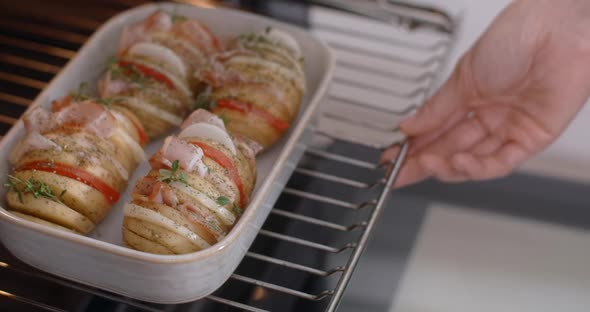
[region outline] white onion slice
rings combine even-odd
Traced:
[[[202,249],[210,247],[210,244],[208,243],[202,238],[184,226],[166,217],[155,211],[135,204],[130,203],[125,206],[124,210],[125,216],[142,220],[148,222],[150,222],[163,227],[189,240]]]
[[[235,146],[229,134],[217,126],[207,123],[195,123],[185,128],[178,136],[180,139],[189,138],[197,138],[208,139],[220,143],[231,151],[233,155],[236,155],[237,151]]]
[[[173,36],[168,33],[163,32],[161,33],[156,33],[151,37],[157,40],[166,40],[175,44],[181,45],[183,49],[188,50],[192,57],[199,57],[203,62],[207,59],[203,52],[196,48],[188,41],[182,38]]]
[[[130,62],[140,64],[158,72],[166,76],[166,78],[170,80],[178,91],[184,94],[186,97],[191,98],[194,96],[188,85],[185,81],[181,81],[178,77],[170,73],[166,70],[160,66],[155,65],[138,59],[134,59]]]
[[[149,42],[141,42],[134,45],[129,49],[128,54],[131,56],[138,56],[153,59],[163,64],[168,68],[172,69],[177,73],[183,78],[185,78],[187,74],[187,69],[183,61],[170,49],[161,45]]]

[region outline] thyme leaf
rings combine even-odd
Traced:
[[[25,181],[11,175],[8,175],[8,180],[4,185],[9,192],[12,191],[17,193],[20,202],[23,203],[23,194],[32,194],[36,198],[44,198],[63,204],[61,200],[67,191],[64,189],[59,195],[55,195],[49,186],[45,183],[32,178]]]
[[[207,96],[203,94],[200,94],[197,98],[194,105],[194,109],[199,109],[199,108],[208,110],[212,110],[216,108],[217,107],[217,103],[216,99],[211,99]]]
[[[103,105],[110,109],[111,107],[112,109],[112,104],[117,100],[113,99],[108,99],[98,98],[92,95],[89,89],[88,84],[87,82],[82,82],[76,91],[70,93],[70,95],[74,100],[78,101],[82,101],[91,100]]]
[[[87,82],[81,82],[77,90],[70,93],[70,95],[74,100],[81,101],[92,99],[92,95],[90,93],[89,87]]]
[[[166,169],[161,169],[159,170],[159,174],[157,178],[158,181],[168,184],[170,184],[174,182],[179,182],[188,185],[187,177],[185,172],[178,172],[179,168],[179,162],[180,161],[176,160],[172,163],[171,169],[170,170]]]
[[[144,75],[134,64],[130,64],[125,66],[122,66],[117,58],[113,57],[107,63],[107,71],[110,71],[111,77],[115,79],[126,78],[137,84],[141,87],[144,87],[149,80],[149,78]]]
[[[227,205],[230,201],[227,197],[223,196],[221,196],[216,199],[217,204],[222,205],[220,206],[224,206]]]

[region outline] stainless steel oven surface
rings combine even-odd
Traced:
[[[464,0],[431,1],[346,0],[290,1],[230,0],[226,1],[190,0],[181,1],[203,6],[221,5],[252,11],[303,26],[330,45],[337,56],[337,66],[328,99],[321,105],[312,143],[240,266],[223,287],[205,299],[181,305],[154,305],[64,280],[26,266],[0,246],[0,311],[389,311],[393,312],[456,311],[587,311],[590,276],[585,264],[590,263],[589,209],[590,199],[586,194],[590,180],[590,164],[590,145],[581,146],[588,126],[588,109],[584,110],[563,137],[554,146],[510,177],[492,182],[451,185],[427,182],[391,194],[386,190],[398,173],[389,174],[377,163],[382,149],[398,143],[403,151],[393,166],[400,167],[407,147],[396,123],[412,113],[444,79],[460,56],[508,1],[480,2]],[[147,2],[143,0],[41,0],[0,1],[0,137],[11,127],[38,93],[105,20],[123,10]]]

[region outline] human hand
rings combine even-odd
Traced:
[[[590,1],[582,0],[553,1],[549,0],[517,0],[504,10],[480,39],[461,59],[450,78],[441,88],[414,116],[401,124],[402,131],[412,138],[410,151],[396,183],[396,187],[411,184],[432,176],[442,181],[449,182],[490,179],[507,175],[516,167],[552,143],[564,130],[590,95]],[[383,153],[382,158],[383,163],[395,156],[398,150],[393,148]]]

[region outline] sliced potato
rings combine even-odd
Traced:
[[[223,224],[221,217],[210,208],[199,202],[192,196],[178,189],[172,188],[175,194],[179,201],[179,206],[186,203],[192,205],[195,209],[199,209],[203,215],[204,215],[209,219],[213,226],[219,229],[220,232],[226,232],[230,230],[230,226]],[[198,189],[194,189],[198,191]]]
[[[95,156],[107,163],[112,163],[117,160],[128,172],[133,171],[136,165],[137,165],[131,156],[129,149],[125,146],[125,148],[121,149],[113,142],[102,138],[88,132],[69,129],[57,129],[43,135],[49,138],[68,151],[75,152],[83,152],[87,154]],[[107,168],[116,169],[113,165]]]
[[[112,105],[111,112],[115,114],[119,114],[125,118],[118,118],[119,123],[122,129],[132,137],[136,142],[141,143],[141,139],[138,131],[146,131],[140,121],[135,114],[134,114],[129,110],[120,106],[116,106]]]
[[[143,125],[147,135],[151,138],[156,138],[162,135],[172,129],[175,125],[169,122],[162,119],[157,115],[148,110],[137,108],[139,107],[130,106],[128,102],[124,101],[120,101],[115,104],[117,106],[123,107],[128,109],[136,115]],[[145,105],[151,105],[147,101]]]
[[[120,174],[111,157],[95,145],[96,141],[84,141],[82,136],[73,135],[71,136],[64,136],[61,138],[51,138],[63,147],[63,151],[55,150],[34,150],[24,155],[15,165],[16,169],[28,163],[40,161],[45,162],[52,162],[64,164],[84,171],[99,179],[114,189],[119,191],[125,188],[127,184],[127,180]],[[126,172],[128,176],[130,172],[123,168]]]
[[[226,127],[229,133],[235,133],[246,137],[256,142],[265,148],[269,147],[277,141],[282,136],[282,132],[279,132],[274,128],[264,119],[253,114],[249,114],[247,115],[241,112],[233,110],[218,107],[214,111],[215,114],[219,116],[223,116],[226,121]]]
[[[10,213],[20,218],[40,224],[51,227],[57,229],[69,232],[76,233],[78,233],[70,229],[61,226],[51,222],[31,216],[32,215],[25,214],[15,211],[10,211]]]
[[[208,172],[204,179],[215,187],[220,194],[220,196],[224,196],[228,198],[232,203],[241,201],[239,190],[237,186],[234,182],[229,175],[228,171],[224,169],[221,165],[209,158],[205,157],[204,156],[203,161],[208,168]],[[198,185],[194,181],[191,185]]]
[[[92,187],[74,179],[60,176],[50,172],[36,171],[28,170],[15,172],[14,176],[24,181],[30,179],[34,179],[44,183],[49,187],[54,194],[59,195],[65,190],[67,191],[59,198],[64,204],[88,218],[96,224],[100,222],[109,211],[111,206],[106,197],[101,193]]]
[[[188,185],[198,190],[207,195],[211,198],[215,200],[221,196],[222,194],[215,185],[205,178],[201,177],[198,173],[193,173],[185,172],[187,179]],[[151,170],[148,176],[157,179],[159,174],[157,170]],[[179,173],[183,171],[180,169]]]
[[[259,42],[260,43],[252,44],[248,45],[248,48],[256,52],[263,58],[277,63],[296,71],[299,75],[304,75],[303,70],[303,66],[301,60],[296,59],[294,55],[287,50],[281,47],[271,44]]]
[[[130,174],[136,169],[140,162],[145,159],[145,153],[143,147],[123,130],[119,129],[113,132],[109,139],[116,147],[116,153],[120,156],[121,162]]]
[[[287,98],[285,93],[277,85],[276,90],[273,91],[274,85],[266,83],[255,83],[241,82],[243,83],[227,84],[215,89],[212,95],[216,98],[234,98],[239,100],[256,106],[266,111],[277,118],[291,122],[293,115],[289,112],[288,101],[291,100]]]
[[[296,85],[295,82],[288,79],[281,75],[280,75],[273,71],[259,66],[252,66],[244,64],[232,64],[230,67],[235,70],[239,71],[244,81],[272,84],[280,88],[286,93],[287,105],[291,116],[296,116],[300,106],[303,93]]]
[[[203,142],[219,151],[229,158],[237,171],[246,194],[250,194],[253,188],[256,173],[254,168],[252,168],[250,162],[242,152],[241,150],[237,149],[237,153],[235,155],[232,153],[223,145],[208,139],[191,138],[190,141],[195,142]],[[211,158],[212,162],[205,162],[210,171],[219,171],[231,179],[229,171],[219,165]],[[210,159],[209,157],[205,157],[204,160]]]
[[[36,198],[31,194],[22,194],[22,202],[21,202],[17,193],[15,192],[9,192],[7,195],[7,202],[11,209],[26,214],[36,217],[79,232],[85,234],[89,233],[95,226],[93,222],[81,214],[63,204],[57,202],[43,197]]]
[[[189,68],[189,73],[193,73],[204,65],[207,59],[203,52],[196,48],[189,42],[184,39],[175,36],[165,32],[163,32],[154,34],[151,38],[151,40],[169,48],[175,52]],[[194,94],[199,94],[204,87],[201,81],[197,79],[192,75],[189,74],[189,84]]]
[[[123,224],[124,227],[142,237],[165,247],[177,254],[181,254],[188,253],[200,250],[200,248],[194,244],[188,239],[165,228],[147,221],[140,220],[135,218],[125,217]]]
[[[210,244],[213,244],[217,242],[217,240],[212,233],[210,233],[208,229],[202,225],[194,222],[189,221],[182,213],[175,209],[166,205],[145,201],[134,201],[134,203],[138,205],[155,211],[181,225],[184,226],[199,236]]]
[[[134,249],[146,252],[157,254],[175,254],[171,250],[164,246],[149,240],[138,235],[123,226],[122,230],[122,234],[124,242],[130,247]]]

